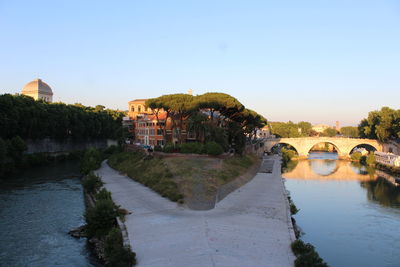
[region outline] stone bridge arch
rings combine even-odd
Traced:
[[[350,158],[350,153],[355,147],[360,145],[365,144],[369,145],[373,147],[378,151],[382,151],[383,145],[376,140],[366,139],[349,138],[337,137],[305,137],[303,138],[282,138],[266,139],[264,147],[267,152],[271,152],[271,148],[276,144],[281,143],[288,144],[292,146],[297,150],[299,157],[307,157],[309,152],[314,145],[321,143],[330,143],[336,147],[338,154],[340,158]]]

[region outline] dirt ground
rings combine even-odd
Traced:
[[[214,208],[216,203],[228,194],[251,180],[257,172],[260,166],[260,160],[255,160],[255,162],[249,169],[239,172],[237,176],[229,178],[229,182],[222,181],[216,174],[229,166],[224,165],[224,159],[219,158],[205,157],[189,157],[169,157],[163,158],[164,161],[168,166],[174,176],[174,180],[179,184],[181,192],[184,194],[185,200],[185,205],[189,208],[195,210],[206,210]]]

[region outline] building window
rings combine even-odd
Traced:
[[[134,112],[135,110],[134,106],[131,106],[131,111]]]
[[[141,112],[141,106],[139,104],[138,108],[138,112]]]
[[[148,110],[147,106],[146,108],[145,106],[145,112],[149,111]]]

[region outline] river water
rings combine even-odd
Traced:
[[[322,258],[331,266],[369,266],[373,267],[382,266],[400,266],[400,187],[396,187],[388,176],[373,170],[369,170],[364,167],[356,165],[350,162],[337,160],[337,155],[333,153],[310,153],[308,160],[299,161],[296,166],[291,166],[291,170],[284,174],[286,187],[290,192],[291,197],[300,211],[294,216],[303,233],[301,239],[314,245]]]
[[[86,239],[76,239],[69,236],[68,231],[85,223],[83,215],[85,210],[82,187],[80,182],[78,164],[74,162],[66,162],[33,169],[15,176],[0,180],[0,266],[95,266],[99,265],[91,256],[86,243]]]

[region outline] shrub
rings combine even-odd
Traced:
[[[8,149],[7,149],[9,154],[14,160],[18,160],[21,158],[24,151],[27,150],[27,146],[23,139],[21,137],[17,136],[14,136],[8,143]]]
[[[173,144],[169,143],[165,145],[163,149],[163,152],[168,153],[173,153],[175,149],[175,146]]]
[[[102,157],[101,153],[98,149],[94,148],[89,148],[85,153],[82,160],[81,159],[81,164],[80,168],[82,173],[84,174],[88,174],[91,171],[100,168],[101,163],[102,161]]]
[[[103,184],[99,176],[95,175],[93,172],[90,172],[83,180],[83,186],[85,190],[89,193],[95,193]]]
[[[111,196],[111,192],[108,191],[104,188],[100,190],[96,195],[96,199],[99,200],[112,200]]]
[[[104,157],[107,158],[111,155],[115,153],[117,153],[122,151],[122,147],[120,146],[112,145],[110,146],[104,150]]]
[[[292,215],[294,215],[298,213],[299,211],[299,210],[296,206],[292,200],[290,196],[289,195],[288,199],[290,207],[290,211]]]
[[[105,241],[105,245],[104,250],[106,257],[108,260],[108,266],[131,266],[136,264],[136,254],[128,248],[123,247],[123,242],[122,235],[119,229],[113,228],[108,234]]]
[[[214,142],[207,142],[204,147],[206,153],[210,155],[219,155],[223,153],[223,148],[218,143]]]
[[[292,242],[291,247],[293,252],[297,258],[295,261],[295,266],[298,267],[326,267],[328,266],[318,254],[315,250],[314,246],[308,243],[305,243],[301,240],[299,239]]]
[[[204,147],[202,143],[194,142],[192,143],[185,143],[181,145],[180,150],[181,148],[181,153],[192,153],[199,154],[203,153],[204,149]]]
[[[163,151],[163,149],[160,145],[156,145],[155,147],[154,145],[154,151],[159,151],[159,152]]]
[[[375,164],[376,160],[375,155],[372,151],[367,157],[365,162],[367,166],[368,165],[371,166]]]
[[[85,218],[87,223],[87,227],[86,230],[89,237],[101,237],[106,235],[111,229],[114,225],[116,216],[118,215],[114,204],[112,200],[106,199],[102,199],[97,201],[94,207],[88,208],[85,214]]]
[[[359,152],[355,152],[353,153],[352,153],[350,157],[351,157],[351,160],[356,161],[360,162],[359,161],[361,160],[362,154]]]

